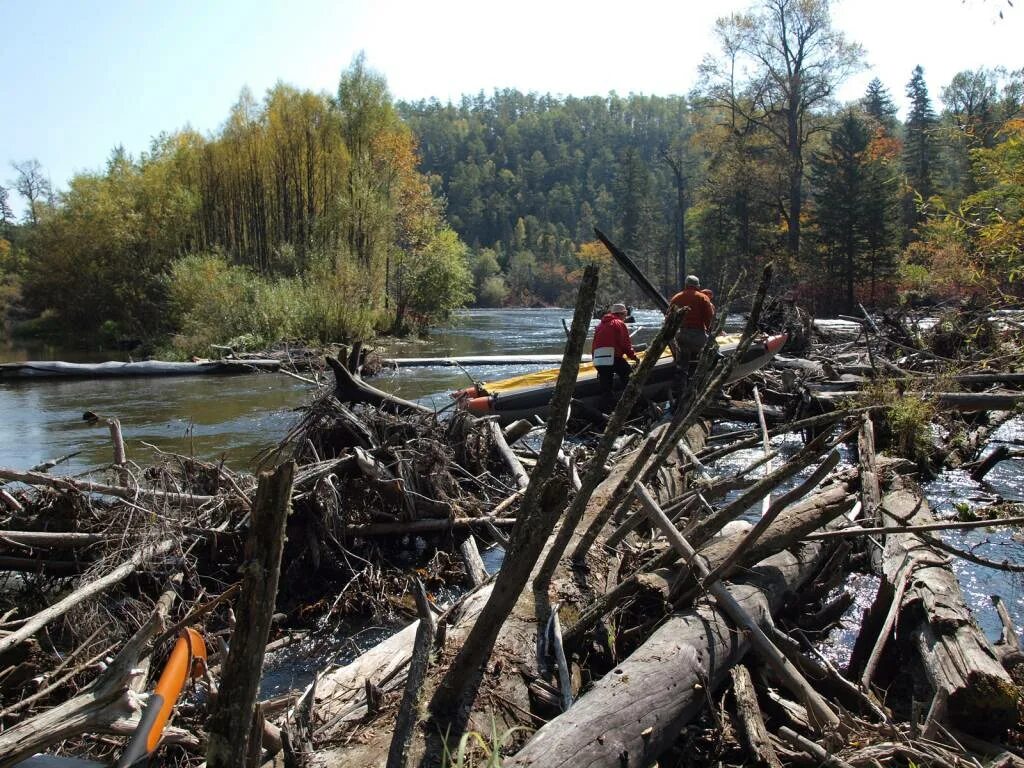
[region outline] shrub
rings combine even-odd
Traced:
[[[284,338],[294,338],[310,343],[325,343],[369,338],[384,322],[381,313],[358,300],[358,276],[353,269],[332,270],[318,265],[303,277],[264,278],[245,267],[230,265],[221,254],[191,254],[175,263],[168,283],[173,319],[178,331],[172,341],[173,351],[180,355],[208,355],[212,344],[231,346],[237,350],[263,349]]]

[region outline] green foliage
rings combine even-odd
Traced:
[[[489,739],[485,735],[475,731],[466,732],[461,737],[453,753],[446,739],[443,746],[442,764],[443,768],[502,768],[501,750],[508,745],[517,732],[529,730],[523,727],[514,727],[502,732],[498,731],[496,723],[492,716],[491,729],[492,733]]]
[[[57,208],[42,213],[27,245],[30,254],[25,275],[25,300],[30,308],[41,314],[45,310],[52,311],[59,326],[78,337],[96,333],[104,321],[111,321],[118,337],[149,338],[166,329],[164,275],[189,231],[196,202],[167,158],[156,157],[136,163],[115,151],[106,173],[75,176]]]
[[[67,192],[54,198],[37,161],[18,164],[14,188],[29,204],[27,222],[13,223],[6,189],[0,187],[0,310],[27,310],[76,338],[89,332],[120,339],[177,335],[179,349],[206,353],[206,345],[234,338],[256,345],[287,335],[316,340],[365,338],[377,329],[419,330],[475,297],[480,306],[569,303],[596,224],[632,254],[643,271],[668,294],[676,290],[682,261],[716,292],[768,258],[780,259],[782,281],[804,281],[802,300],[816,290],[826,313],[857,300],[883,302],[893,291],[893,271],[899,247],[901,287],[948,296],[1000,288],[1020,293],[1024,262],[1021,105],[1024,101],[1024,72],[963,71],[942,91],[945,113],[934,114],[920,67],[907,87],[912,109],[901,132],[885,85],[875,79],[857,111],[832,103],[836,85],[861,64],[859,47],[832,28],[827,0],[760,0],[749,11],[718,21],[721,55],[706,60],[693,98],[632,95],[559,98],[504,90],[464,97],[457,103],[393,104],[385,79],[357,55],[330,96],[277,84],[259,100],[244,89],[218,134],[206,137],[189,130],[160,135],[139,159],[116,149],[103,171],[76,176]],[[619,269],[602,266],[603,301],[645,301]],[[903,229],[893,212],[897,198],[903,202]]]
[[[817,285],[824,305],[840,307],[849,314],[855,310],[857,284],[865,284],[864,296],[874,306],[885,293],[879,286],[895,272],[895,234],[897,202],[894,174],[883,159],[872,151],[868,124],[849,109],[832,133],[826,150],[815,155],[812,160],[812,177],[815,183],[815,242],[818,247],[809,271]]]
[[[886,380],[877,380],[862,391],[857,400],[858,405],[874,405],[883,404],[887,406],[884,417],[880,422],[879,447],[888,444],[893,453],[925,466],[929,460],[932,444],[932,424],[936,415],[935,402],[922,395],[901,393],[893,382]]]
[[[436,321],[448,318],[453,310],[464,305],[473,299],[473,283],[467,260],[467,249],[452,229],[444,229],[434,234],[424,245],[413,253],[400,253],[396,260],[397,306],[395,325],[397,331],[409,330],[411,326],[424,327]]]
[[[494,250],[512,303],[551,302],[565,291],[552,291],[550,282],[558,264],[570,272],[580,267],[573,255],[579,243],[592,239],[594,224],[619,241],[624,234],[641,267],[655,280],[676,287],[675,234],[670,224],[678,203],[675,179],[661,152],[678,143],[691,120],[685,98],[635,95],[557,99],[549,95],[527,94],[508,89],[466,98],[454,105],[434,101],[400,104],[399,109],[417,137],[423,159],[422,171],[439,182],[450,224],[475,251]],[[618,287],[623,299],[637,300],[639,292],[619,274]],[[514,269],[500,254],[531,253],[536,261],[530,266],[520,256]],[[475,275],[478,298],[487,275]]]
[[[212,344],[232,346],[237,349],[262,349],[281,339],[291,339],[324,344],[345,339],[370,337],[383,321],[382,314],[354,306],[345,300],[357,278],[349,275],[337,275],[330,268],[316,267],[305,277],[264,278],[245,266],[231,265],[220,253],[186,256],[174,264],[168,283],[170,303],[178,333],[172,339],[172,350],[179,356],[208,356]]]
[[[160,136],[138,160],[115,148],[104,172],[77,175],[54,206],[45,202],[38,163],[21,164],[18,188],[31,202],[32,223],[23,248],[4,247],[0,260],[24,254],[24,300],[29,311],[46,316],[68,336],[98,335],[110,339],[155,339],[176,332],[178,349],[206,353],[206,345],[233,337],[264,345],[288,335],[313,340],[367,338],[377,328],[434,322],[473,297],[463,244],[445,225],[440,202],[432,194],[428,180],[417,171],[416,145],[408,128],[400,122],[382,77],[368,69],[361,54],[341,77],[336,100],[277,84],[260,104],[244,89],[219,135],[206,139],[190,131]],[[18,281],[3,276],[12,271],[0,263],[0,308],[18,299]],[[13,228],[2,206],[2,234]],[[403,315],[391,323],[389,313]]]
[[[509,295],[509,290],[503,277],[496,275],[485,278],[483,282],[477,291],[476,296],[476,302],[479,307],[499,307],[503,305]]]

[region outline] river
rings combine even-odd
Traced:
[[[0,466],[25,469],[46,460],[77,452],[76,456],[52,472],[75,473],[110,463],[112,454],[107,427],[84,422],[83,411],[119,418],[129,458],[145,466],[152,459],[152,448],[226,462],[233,469],[246,470],[258,452],[277,443],[299,417],[296,410],[309,401],[316,388],[281,374],[0,383]],[[562,322],[571,320],[571,309],[504,309],[460,311],[450,325],[419,341],[392,341],[385,345],[383,355],[415,357],[458,355],[545,354],[561,352],[565,337]],[[468,385],[471,375],[486,382],[532,370],[535,366],[474,367],[469,373],[453,367],[403,368],[373,378],[374,386],[440,408],[450,403],[446,393]],[[930,500],[940,514],[952,514],[954,502],[983,503],[993,492],[1013,501],[1024,498],[1023,461],[1003,461],[989,475],[984,485],[978,485],[962,472],[947,472],[926,487]],[[1001,594],[1019,625],[1024,625],[1024,581],[1021,577],[959,561],[955,565],[967,598],[984,630],[995,639],[1000,627],[988,595]],[[945,533],[946,541],[997,561],[1024,562],[1024,544],[1004,528]],[[660,323],[660,312],[637,310],[638,342],[650,339]],[[1017,417],[997,431],[994,443],[1024,441],[1024,423]],[[868,576],[851,578],[861,607],[873,597],[874,583]],[[847,629],[833,636],[839,658],[857,627],[859,612],[851,612]],[[79,361],[96,361],[97,353],[48,350],[48,356]],[[0,351],[5,361],[29,359],[40,351],[9,347]],[[729,458],[737,466],[750,462],[752,452]],[[777,441],[786,452],[793,450],[798,442],[791,438]]]
[[[109,463],[112,454],[109,434],[105,424],[89,424],[81,418],[85,411],[119,419],[129,459],[145,465],[153,454],[147,444],[162,450],[224,461],[235,470],[245,470],[256,453],[280,440],[297,418],[295,410],[308,402],[316,388],[282,374],[8,382],[0,385],[0,466],[23,468],[79,451],[60,471],[77,472]],[[560,353],[565,339],[562,320],[571,321],[572,310],[549,309],[469,310],[458,313],[452,323],[422,340],[393,340],[383,346],[384,357]],[[450,402],[446,394],[471,382],[468,374],[453,366],[391,370],[373,379],[373,386],[441,408]],[[10,346],[0,349],[0,362],[25,361],[42,355],[77,362],[123,359],[104,353]],[[472,375],[482,380],[503,378],[537,368],[519,365],[473,368]],[[658,311],[636,311],[639,327],[638,340],[652,337],[660,322]]]

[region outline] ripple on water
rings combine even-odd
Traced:
[[[937,516],[941,518],[958,516],[957,505],[965,505],[972,510],[986,507],[995,494],[1007,500],[1024,500],[1024,462],[1019,459],[1001,461],[989,472],[983,483],[976,482],[963,470],[945,470],[937,479],[922,486]],[[953,566],[967,602],[979,624],[993,641],[999,636],[1001,625],[990,599],[991,594],[1004,598],[1011,615],[1018,627],[1024,626],[1024,575],[981,566],[961,558],[954,558]],[[945,531],[940,534],[943,540],[950,545],[992,561],[1024,565],[1024,543],[1018,530],[1003,525],[962,531]],[[999,428],[993,435],[991,442],[981,453],[985,457],[1001,443],[1015,442],[1024,439],[1024,418],[1015,417]]]
[[[1024,500],[1024,460],[1014,459],[1001,462],[989,474],[984,483],[975,482],[964,470],[946,470],[933,481],[923,484],[922,488],[937,518],[955,518],[958,514],[956,504],[966,504],[972,509],[990,504],[995,494],[1009,500]],[[953,568],[963,591],[966,602],[980,626],[992,640],[998,638],[1001,626],[989,596],[997,594],[1005,600],[1011,615],[1018,627],[1024,627],[1024,574],[1017,574],[978,565],[962,558],[954,558]],[[940,532],[941,538],[950,545],[992,561],[1024,564],[1024,534],[1017,534],[1009,527],[995,525],[980,529]],[[852,573],[840,589],[850,590],[854,596],[854,603],[842,619],[841,626],[830,635],[820,649],[839,668],[846,664],[864,612],[874,600],[879,581],[876,576]],[[713,464],[712,471],[720,477],[735,473],[758,459],[763,453],[759,447],[737,452]],[[1018,417],[1001,426],[982,455],[987,455],[1001,442],[1024,442],[1024,418]],[[801,437],[794,433],[771,439],[771,446],[780,453],[774,464],[792,457],[803,445]],[[856,461],[855,450],[851,445],[840,446],[841,468]],[[811,466],[779,488],[779,494],[796,485],[812,471]],[[744,425],[724,423],[716,426],[715,433],[723,433],[743,429]],[[760,504],[755,504],[743,514],[743,518],[754,522],[760,515]],[[726,503],[739,497],[740,491],[734,491],[726,499]],[[752,472],[754,478],[763,476],[763,469]]]

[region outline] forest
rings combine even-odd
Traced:
[[[14,175],[0,191],[0,296],[9,332],[30,332],[119,343],[156,342],[184,354],[203,354],[211,343],[255,348],[283,338],[328,342],[423,330],[460,306],[569,305],[586,262],[605,263],[601,301],[643,299],[621,274],[615,275],[592,231],[597,225],[625,249],[665,292],[674,292],[686,272],[696,272],[716,293],[773,260],[781,283],[818,316],[899,302],[932,302],[982,295],[995,302],[1016,300],[1021,267],[1024,70],[964,69],[933,96],[920,66],[903,85],[872,80],[861,100],[843,104],[834,97],[839,86],[865,67],[865,50],[831,25],[828,3],[764,0],[746,13],[718,20],[719,50],[706,56],[690,94],[560,97],[506,90],[464,96],[459,103],[396,102],[361,54],[341,76],[336,94],[317,94],[279,83],[259,101],[244,89],[220,130],[208,137],[186,129],[159,135],[139,158],[115,147],[102,171],[75,175],[65,191],[52,190],[38,160],[11,163]],[[892,87],[904,91],[907,108],[902,122]],[[12,211],[13,194],[21,197],[26,213],[18,221]]]

